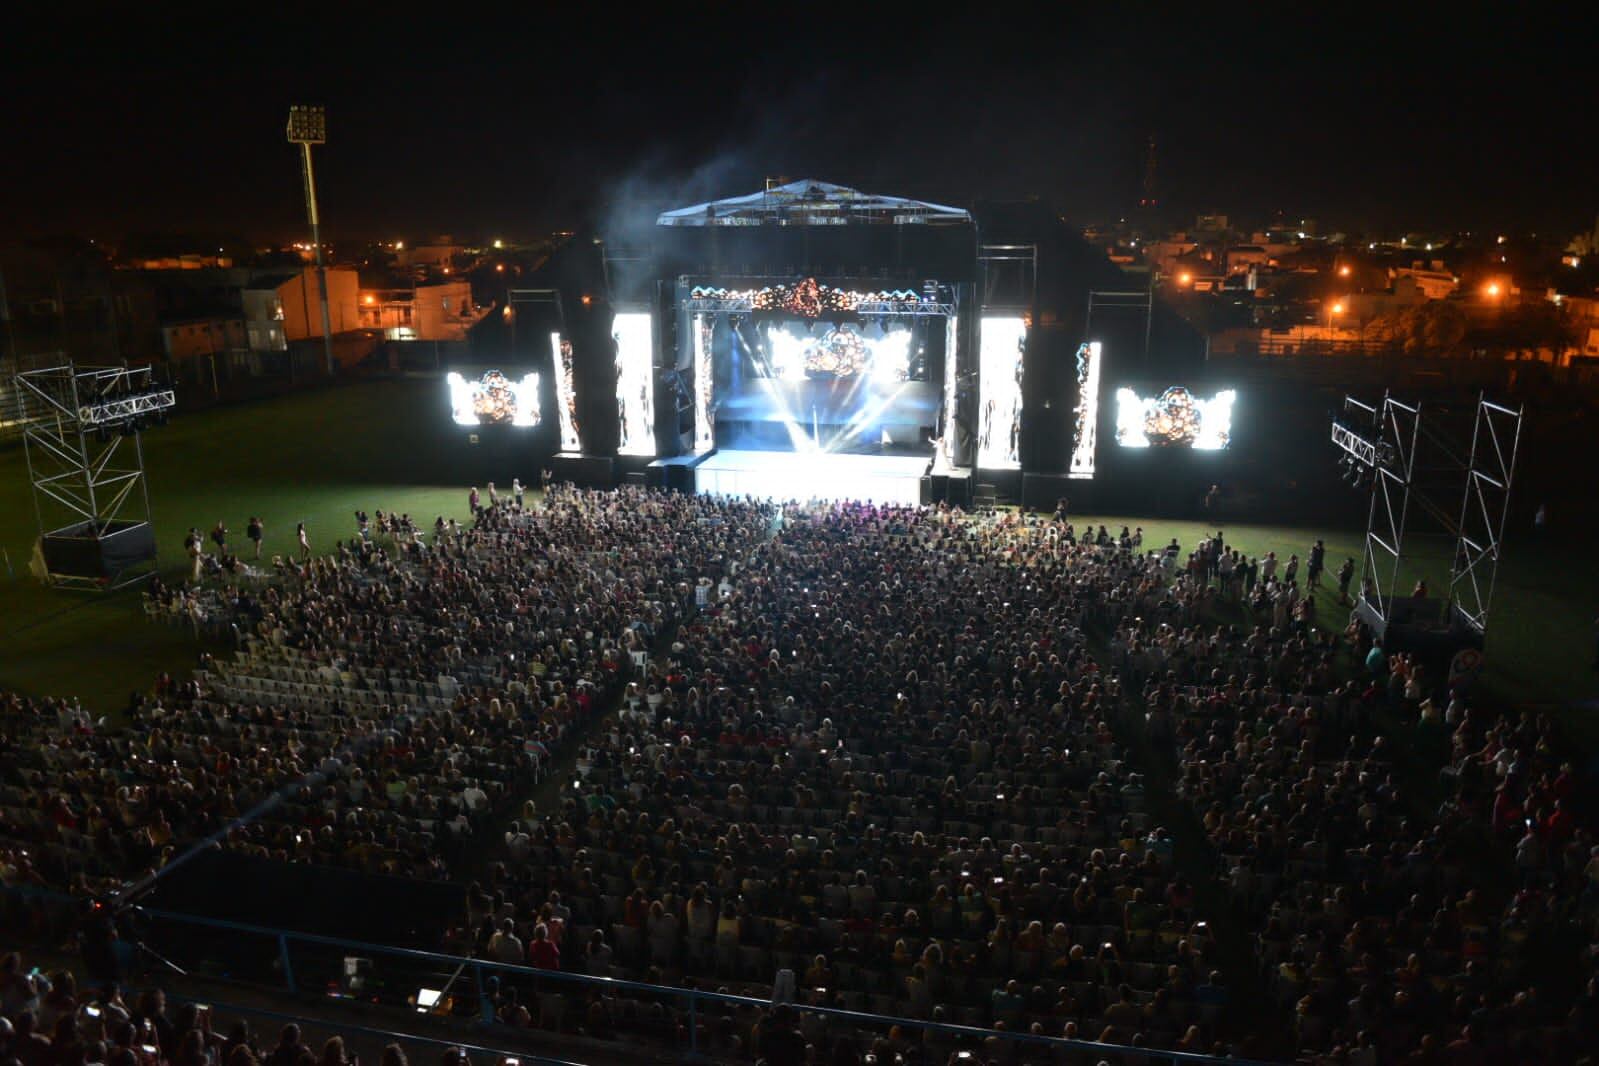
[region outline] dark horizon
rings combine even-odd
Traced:
[[[1141,193],[1146,139],[1158,141],[1157,194],[1172,221],[1211,209],[1257,221],[1279,212],[1361,232],[1485,229],[1566,233],[1590,227],[1599,204],[1590,179],[1599,149],[1580,121],[1588,96],[1575,35],[1502,17],[1435,27],[1351,18],[1339,21],[1171,16],[1146,11],[1118,17],[1001,12],[982,25],[861,15],[836,40],[802,16],[780,21],[714,11],[705,19],[495,20],[447,25],[411,40],[305,8],[264,19],[176,28],[99,17],[86,23],[37,23],[14,33],[6,73],[13,101],[0,238],[71,233],[110,241],[141,233],[235,234],[257,243],[304,237],[298,158],[282,132],[290,103],[325,103],[331,132],[316,157],[325,236],[329,242],[452,234],[462,239],[521,238],[613,219],[618,209],[678,205],[757,190],[767,175],[820,178],[873,191],[955,203],[1039,197],[1076,221],[1102,221],[1131,213]]]

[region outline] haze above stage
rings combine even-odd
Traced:
[[[922,482],[932,463],[931,456],[877,455],[812,452],[756,451],[721,449],[694,465],[696,492],[780,500],[857,500],[915,506],[922,500]]]

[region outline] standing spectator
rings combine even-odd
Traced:
[[[305,1047],[301,1039],[301,1030],[297,1024],[288,1023],[281,1031],[278,1043],[266,1057],[264,1066],[296,1066]]]
[[[304,521],[297,524],[296,535],[301,559],[307,561],[311,558],[311,551]]]
[[[478,487],[474,486],[470,489],[468,498],[470,513],[475,517],[481,513],[481,499]]]
[[[560,970],[560,949],[550,937],[549,927],[542,921],[534,926],[533,938],[528,947],[528,964],[534,968],[552,970]]]
[[[216,548],[217,553],[219,557],[226,553],[226,540],[228,532],[223,521],[218,521],[210,533],[210,537]]]
[[[1307,586],[1311,588],[1319,588],[1321,576],[1325,568],[1325,546],[1323,540],[1318,538],[1310,550],[1308,559],[1307,572]]]
[[[190,527],[184,543],[184,549],[191,562],[191,583],[198,583],[201,577],[203,554],[203,541],[196,527]]]
[[[1349,590],[1355,567],[1353,557],[1346,557],[1345,563],[1341,565],[1337,573],[1339,605],[1346,605],[1350,602],[1349,595]]]
[[[253,558],[259,560],[261,555],[264,526],[263,521],[257,516],[251,515],[247,527],[247,538],[253,542]]]
[[[498,507],[498,495],[496,487],[493,481],[487,482],[487,489],[490,510]]]
[[[524,488],[517,477],[513,477],[511,488],[515,507],[519,511],[523,509],[524,503]]]

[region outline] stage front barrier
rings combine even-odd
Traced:
[[[696,491],[716,495],[794,500],[857,500],[914,506],[922,501],[921,479],[930,466],[930,456],[853,455],[849,454],[721,450],[694,467]]]

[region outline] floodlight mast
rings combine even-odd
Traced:
[[[311,146],[326,143],[326,108],[319,106],[294,105],[290,108],[287,126],[287,140],[300,146],[302,153],[302,167],[308,218],[311,228],[320,299],[320,307],[327,374],[332,378],[336,372],[331,339],[331,325],[327,281],[320,236],[319,215],[316,198]]]

